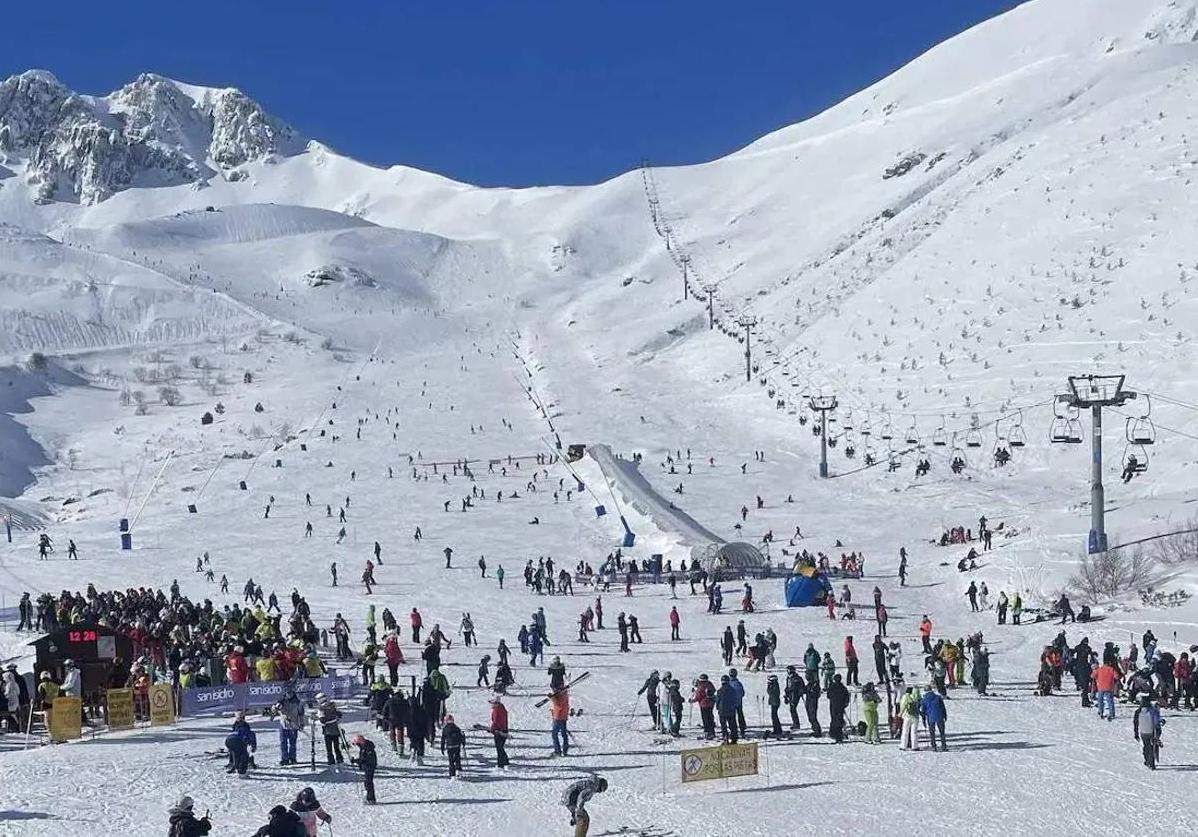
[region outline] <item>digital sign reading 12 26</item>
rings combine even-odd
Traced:
[[[81,631],[68,631],[68,641],[72,643],[78,643],[93,642],[97,641],[98,636],[96,630],[85,630]]]

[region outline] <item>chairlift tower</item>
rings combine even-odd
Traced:
[[[1108,543],[1105,528],[1105,496],[1102,478],[1102,407],[1119,407],[1136,398],[1138,393],[1124,389],[1125,375],[1095,375],[1068,376],[1069,393],[1058,396],[1059,400],[1078,410],[1089,408],[1091,413],[1092,427],[1091,496],[1091,527],[1087,543],[1088,554],[1106,552]]]
[[[714,297],[718,287],[715,283],[708,283],[703,285],[703,289],[706,295],[707,308],[709,317],[709,330],[714,330]]]
[[[683,298],[685,302],[689,297],[689,277],[688,275],[691,258],[689,254],[682,254],[680,258],[683,286]]]
[[[828,413],[838,408],[838,400],[833,396],[813,396],[809,401],[809,406],[812,411],[819,414],[821,447],[821,454],[819,472],[821,478],[828,478],[827,447],[827,435]]]
[[[746,381],[750,383],[752,379],[751,358],[751,329],[757,325],[757,318],[747,314],[743,314],[737,317],[737,324],[744,329],[744,335],[745,349],[744,353],[746,361]]]

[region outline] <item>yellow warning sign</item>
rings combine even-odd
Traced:
[[[681,764],[681,781],[686,783],[758,774],[758,746],[756,742],[740,744],[682,750],[680,754]]]
[[[172,686],[168,683],[156,683],[151,686],[149,691],[150,719],[152,726],[171,725],[175,723],[175,707]]]
[[[49,722],[50,741],[59,742],[78,739],[81,737],[82,715],[81,700],[77,697],[56,697],[53,702]]]
[[[120,730],[134,728],[134,713],[133,690],[128,688],[106,690],[106,699],[107,722],[110,730]]]

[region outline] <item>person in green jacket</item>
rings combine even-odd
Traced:
[[[867,682],[861,692],[861,699],[863,707],[862,714],[866,724],[865,741],[870,744],[880,744],[880,737],[878,731],[878,723],[880,698],[873,683]]]

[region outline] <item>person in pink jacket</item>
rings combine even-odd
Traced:
[[[388,667],[391,687],[396,687],[398,680],[398,675],[397,670],[398,666],[404,663],[404,659],[396,631],[391,631],[385,641],[384,650],[385,661]]]

